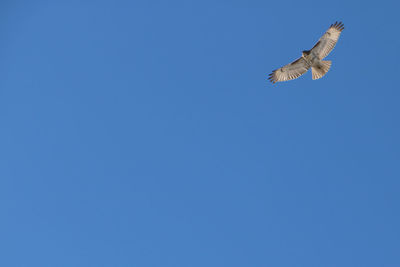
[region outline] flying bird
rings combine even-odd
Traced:
[[[315,80],[323,77],[329,70],[331,66],[331,61],[327,60],[322,60],[332,51],[336,44],[338,40],[340,35],[344,28],[344,24],[341,22],[334,22],[324,34],[318,41],[311,50],[306,50],[302,52],[302,56],[298,59],[293,62],[273,71],[269,76],[269,80],[273,83],[291,80],[295,79],[306,73],[311,67],[312,71],[312,79]]]

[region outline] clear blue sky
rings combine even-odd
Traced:
[[[328,266],[353,267],[400,266],[400,144],[399,140],[400,90],[398,83],[400,64],[399,5],[394,1],[160,1],[66,1],[1,1],[0,9],[0,267],[53,267],[66,266],[203,267]],[[294,81],[272,85],[266,78],[271,71],[298,58],[303,50],[311,48],[327,28],[337,20],[343,21],[345,29],[336,47],[327,59],[332,60],[332,68],[324,78],[313,82],[310,72]]]

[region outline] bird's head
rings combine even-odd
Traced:
[[[310,50],[305,50],[303,51],[302,52],[302,57],[305,57],[309,55],[310,54]]]

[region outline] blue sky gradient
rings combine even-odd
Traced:
[[[399,72],[400,68],[398,23],[399,2],[393,1],[73,1],[3,1],[0,5],[0,141],[0,266],[14,267],[94,266],[176,267],[265,266],[331,266],[352,267],[400,266],[400,181]],[[310,72],[294,81],[272,85],[266,79],[271,71],[298,58],[302,50],[310,49],[335,20],[343,21],[345,28],[336,47],[327,59],[332,61],[332,68],[324,78],[313,82]]]

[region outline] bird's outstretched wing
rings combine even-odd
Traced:
[[[307,71],[310,67],[307,63],[305,59],[301,57],[295,61],[280,68],[275,70],[270,74],[268,79],[273,83],[295,79],[307,72]]]
[[[341,22],[335,22],[335,23],[330,26],[330,27],[314,46],[311,50],[314,53],[321,59],[325,58],[333,49],[335,46],[338,40],[340,35],[344,28],[344,24]]]

